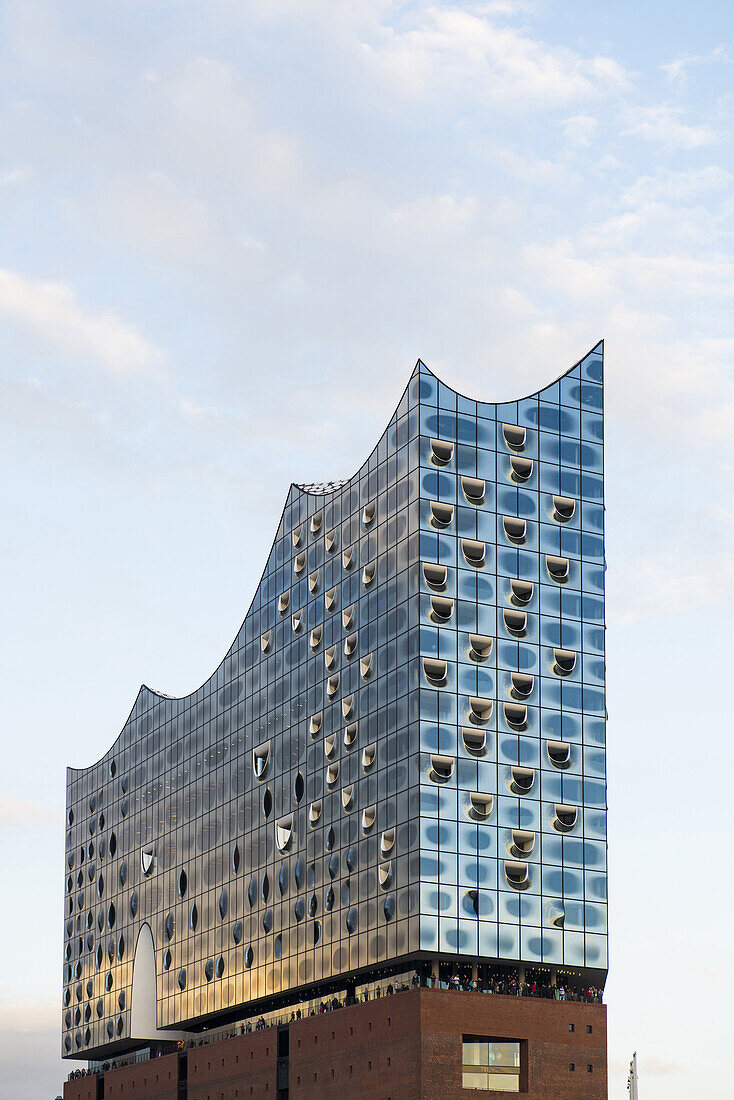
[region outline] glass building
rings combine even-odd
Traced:
[[[441,976],[460,966],[510,973],[541,972],[567,984],[603,986],[607,968],[602,344],[556,382],[524,399],[494,405],[459,396],[419,362],[383,436],[362,468],[346,482],[291,486],[263,576],[241,628],[220,666],[194,694],[174,699],[142,687],[119,737],[96,765],[67,771],[62,1049],[67,1057],[97,1058],[145,1040],[236,1019],[410,966]]]

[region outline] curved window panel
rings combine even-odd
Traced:
[[[484,565],[486,554],[486,542],[469,539],[461,539],[462,554],[467,564],[475,568],[479,568]]]
[[[470,799],[469,816],[471,819],[479,822],[486,822],[490,817],[492,813],[494,805],[494,795],[477,792],[470,792],[469,799]]]
[[[463,494],[468,503],[476,506],[480,506],[484,503],[486,490],[486,485],[484,479],[462,476],[461,481]]]
[[[340,673],[336,673],[328,677],[327,684],[327,696],[332,697],[338,692],[340,681]]]
[[[308,586],[310,594],[314,594],[318,591],[320,582],[320,570],[317,569],[311,573],[308,578]]]
[[[336,737],[332,734],[324,738],[324,753],[327,758],[331,757],[334,753]]]
[[[293,834],[293,818],[289,815],[276,822],[275,830],[276,846],[280,852],[285,852],[290,846]]]
[[[502,432],[506,445],[511,448],[517,450],[521,450],[525,447],[527,434],[525,427],[509,424],[502,424]]]
[[[327,769],[326,778],[327,785],[331,787],[335,785],[338,779],[339,773],[339,762],[334,762],[329,765]]]
[[[376,743],[372,743],[364,748],[362,754],[361,763],[364,770],[371,768],[375,761],[377,749]]]
[[[503,610],[503,619],[506,630],[511,634],[517,637],[524,636],[527,626],[527,612],[507,608]]]
[[[362,574],[362,583],[365,588],[369,587],[373,583],[376,573],[376,560],[375,560],[364,566]]]
[[[438,625],[446,624],[450,620],[453,613],[454,605],[454,600],[450,597],[431,595],[430,600],[431,611],[430,612],[430,618]]]
[[[306,564],[306,552],[303,551],[297,555],[294,560],[294,574],[298,576],[303,572]]]
[[[360,674],[363,680],[369,679],[373,671],[373,654],[369,653],[360,659]]]
[[[355,700],[353,694],[348,695],[342,701],[342,713],[345,720],[351,718],[354,712],[354,706]]]
[[[313,715],[312,715],[309,721],[309,732],[312,737],[317,736],[321,728],[322,724],[323,715],[321,711],[320,711]]]
[[[345,571],[351,569],[354,563],[353,556],[353,547],[349,547],[344,549],[342,553],[342,564]]]
[[[298,548],[301,544],[303,535],[303,524],[300,524],[292,530],[292,544],[294,549]]]
[[[349,811],[353,808],[354,796],[354,785],[350,784],[342,789],[341,796],[342,802],[342,806],[345,811]]]
[[[516,544],[522,544],[525,540],[527,527],[526,520],[518,517],[507,516],[503,516],[503,528],[506,538],[510,541]]]
[[[301,609],[292,614],[291,621],[292,632],[296,634],[300,632],[303,624],[303,610]]]
[[[453,519],[454,507],[452,504],[438,501],[431,501],[429,505],[431,521],[432,526],[438,529],[444,529],[448,527]]]
[[[494,704],[493,700],[476,697],[471,697],[469,704],[469,720],[478,725],[486,724],[490,719],[493,712]]]
[[[469,634],[470,643],[469,656],[474,662],[483,662],[487,660],[491,654],[494,640],[489,636],[478,634]]]
[[[451,461],[454,451],[454,443],[449,441],[432,438],[430,440],[431,460],[434,465],[441,466],[447,465]]]
[[[280,614],[284,614],[288,609],[290,601],[290,590],[287,590],[278,597],[278,610]]]
[[[336,663],[336,646],[331,646],[324,650],[324,659],[326,670],[332,669]]]
[[[553,495],[553,517],[557,522],[562,523],[568,522],[573,518],[576,508],[576,502],[574,498],[557,495]]]
[[[429,776],[434,782],[445,782],[453,776],[454,766],[454,758],[438,754],[431,754],[430,758],[431,768]]]
[[[353,603],[342,611],[342,622],[344,630],[349,630],[354,625],[355,613],[355,607]]]
[[[528,719],[527,708],[524,704],[504,702],[503,705],[504,717],[507,724],[510,728],[517,730],[522,730],[526,728]]]
[[[324,599],[325,605],[325,609],[327,613],[332,613],[337,609],[338,597],[338,589],[334,587],[325,593]]]
[[[531,602],[534,592],[534,586],[533,582],[519,579],[510,579],[510,596],[511,602],[517,606],[525,606]]]
[[[530,674],[515,672],[511,672],[511,693],[515,699],[525,699],[529,698],[533,691],[534,685],[534,676]]]
[[[345,728],[343,740],[345,747],[350,748],[354,745],[357,739],[358,731],[358,725],[356,722],[348,724]]]
[[[512,480],[517,483],[523,483],[529,480],[533,472],[533,460],[528,458],[512,455],[510,458],[510,475]]]
[[[272,631],[269,630],[261,635],[260,644],[261,642],[261,649],[264,654],[266,654],[270,651],[271,643]]]
[[[512,851],[515,856],[520,859],[526,859],[531,855],[535,847],[535,832],[519,829],[512,829]]]
[[[323,511],[319,511],[311,517],[310,528],[312,535],[317,535],[321,529],[323,520]]]
[[[464,727],[462,729],[462,738],[465,749],[473,755],[478,756],[484,755],[486,748],[486,731],[482,729],[475,729]]]
[[[570,832],[575,826],[577,821],[578,813],[577,807],[571,805],[555,803],[554,807],[555,815],[553,822],[553,827],[560,832]]]
[[[568,558],[552,555],[546,555],[546,566],[549,576],[556,582],[561,583],[568,580],[570,572],[570,563]]]
[[[568,676],[574,671],[577,659],[577,655],[575,651],[557,648],[553,648],[554,660],[553,670],[556,675],[561,676]]]
[[[363,810],[361,824],[363,832],[367,832],[372,829],[376,819],[376,805],[372,805],[367,807]]]
[[[318,647],[322,640],[323,634],[323,626],[319,625],[311,630],[309,640],[310,649],[314,650]]]
[[[445,685],[447,681],[447,662],[436,658],[423,657],[422,662],[424,675],[429,684],[435,687],[440,687]]]
[[[507,883],[512,887],[519,890],[525,889],[530,885],[529,868],[528,864],[524,862],[511,860],[504,860],[504,872]]]
[[[374,520],[376,512],[376,502],[372,501],[364,506],[362,513],[362,524],[366,527],[371,525]]]
[[[338,534],[335,528],[325,535],[325,544],[327,552],[332,553],[336,550],[338,541]]]
[[[309,810],[309,822],[313,827],[317,824],[321,816],[323,804],[321,798],[311,803]]]
[[[547,751],[550,762],[556,767],[560,769],[567,768],[571,762],[571,745],[567,743],[554,740],[547,740]]]
[[[344,653],[347,658],[351,657],[356,652],[358,644],[358,633],[354,632],[345,639],[344,646]]]
[[[441,591],[446,587],[447,571],[447,566],[435,563],[423,563],[422,567],[424,579],[427,586],[437,591]]]
[[[381,889],[388,889],[393,881],[393,868],[392,861],[390,861],[378,867],[378,878]]]
[[[511,788],[515,794],[526,794],[533,788],[535,781],[535,769],[518,766],[512,766],[511,771]]]
[[[380,848],[381,854],[384,858],[393,849],[395,842],[395,828],[391,828],[384,831],[381,836]]]
[[[253,750],[253,772],[257,779],[262,779],[266,776],[270,757],[270,741]]]

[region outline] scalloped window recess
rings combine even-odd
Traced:
[[[338,538],[338,533],[336,528],[325,534],[325,544],[327,552],[332,553],[334,552],[337,546]]]
[[[527,708],[524,704],[504,702],[503,705],[504,718],[507,725],[514,730],[524,730],[527,726],[528,715]]]
[[[472,722],[478,725],[486,724],[492,716],[494,704],[493,700],[471,696],[469,704],[469,717]]]
[[[293,633],[299,633],[302,627],[303,621],[303,609],[300,609],[291,615],[291,624]]]
[[[566,804],[554,804],[554,809],[555,815],[552,823],[557,832],[569,832],[575,827],[578,817],[578,811],[577,807]]]
[[[336,738],[334,734],[331,734],[324,738],[324,753],[327,758],[332,756],[334,752]]]
[[[553,495],[553,518],[560,523],[567,523],[573,518],[576,508],[576,502],[574,498],[557,495]]]
[[[344,549],[342,553],[342,565],[345,570],[349,570],[354,563],[354,552],[353,545]]]
[[[270,756],[270,741],[253,750],[253,771],[256,778],[261,779],[266,775]]]
[[[493,647],[493,637],[473,633],[469,635],[470,645],[469,654],[470,659],[476,662],[484,662],[490,657]]]
[[[526,444],[527,434],[526,428],[521,426],[503,423],[502,430],[504,440],[507,446],[515,450],[520,450],[524,448]]]
[[[293,833],[293,818],[289,815],[276,822],[275,830],[276,846],[280,852],[285,852],[290,845]]]
[[[504,871],[506,880],[509,885],[516,889],[524,889],[530,884],[528,863],[512,860],[506,860],[504,863]]]
[[[338,692],[340,683],[340,674],[337,672],[328,677],[327,684],[327,695],[331,698]]]
[[[294,560],[294,573],[299,576],[304,570],[306,563],[306,551],[303,551],[297,555]]]
[[[462,476],[461,481],[462,489],[464,496],[468,503],[476,506],[480,506],[484,503],[486,491],[486,484],[484,479]]]
[[[425,585],[435,591],[444,591],[447,579],[447,566],[436,563],[422,563],[422,568]]]
[[[547,751],[550,762],[556,767],[560,769],[567,768],[571,762],[571,744],[554,740],[547,740]]]
[[[546,555],[546,566],[549,576],[558,583],[562,583],[568,580],[570,572],[570,563],[568,558],[552,555]]]
[[[344,643],[344,650],[345,656],[349,658],[356,652],[358,645],[358,632],[355,632],[347,636]]]
[[[351,604],[342,611],[342,621],[344,630],[349,630],[352,626],[354,622],[355,610],[355,605]]]
[[[462,727],[462,738],[465,750],[475,756],[483,755],[486,749],[486,745],[487,739],[485,730],[466,727]]]
[[[511,788],[517,793],[523,794],[529,792],[533,787],[535,780],[535,769],[519,766],[511,766]]]
[[[369,679],[372,674],[373,668],[373,654],[369,653],[360,659],[360,674],[363,680]]]
[[[469,816],[476,821],[485,821],[491,816],[494,805],[494,795],[480,792],[470,792],[469,799],[470,799]]]
[[[343,740],[346,748],[351,748],[356,742],[358,734],[358,724],[355,722],[346,726],[344,731]]]
[[[454,510],[453,504],[445,502],[435,501],[430,501],[429,506],[432,527],[439,529],[444,529],[449,526],[453,518]]]
[[[294,549],[299,547],[301,543],[303,534],[303,524],[300,524],[292,530],[292,544]]]
[[[311,517],[310,528],[312,535],[317,535],[322,526],[323,520],[323,512],[321,509]]]
[[[559,928],[563,928],[565,923],[565,912],[561,907],[556,905],[552,909],[549,915],[549,921],[550,925]]]
[[[350,784],[342,789],[341,796],[343,810],[348,811],[353,808],[354,796],[354,785]]]
[[[141,868],[144,876],[147,876],[151,874],[155,865],[155,845],[149,845],[141,849]],[[100,875],[100,883],[102,880],[102,876]]]
[[[310,648],[315,650],[322,641],[323,631],[323,625],[318,625],[311,630],[309,640]]]
[[[447,623],[450,619],[453,613],[454,605],[454,599],[450,597],[435,595],[430,595],[430,618],[436,623],[440,625]]]
[[[326,669],[331,669],[335,666],[337,657],[337,646],[335,645],[329,647],[324,650],[324,659]]]
[[[380,843],[380,851],[383,858],[392,850],[395,844],[395,827],[382,831]]]
[[[375,579],[377,562],[375,560],[365,565],[362,572],[362,583],[365,588],[369,587]]]
[[[513,636],[519,637],[525,634],[527,626],[527,614],[523,611],[508,609],[503,609],[503,619],[506,630]]]
[[[533,460],[528,458],[515,455],[510,455],[510,462],[511,480],[517,483],[525,483],[531,478],[534,466]]]
[[[525,699],[529,698],[533,691],[534,685],[534,675],[517,672],[511,672],[511,693],[515,699]]]
[[[454,452],[454,442],[434,438],[430,438],[430,444],[431,460],[434,465],[443,466],[447,465],[452,459]]]
[[[339,774],[339,762],[333,762],[327,767],[326,779],[327,785],[331,787],[337,782]]]
[[[526,520],[519,517],[503,516],[502,520],[504,533],[507,539],[515,544],[521,544],[525,541],[527,532],[527,525]]]
[[[313,594],[318,591],[320,578],[320,570],[316,569],[308,576],[308,585],[309,591]]]
[[[319,711],[311,716],[309,722],[309,732],[312,737],[315,737],[319,732],[321,728],[323,719],[323,712]]]
[[[338,597],[338,587],[333,587],[324,594],[325,609],[328,613],[332,613],[336,610]]]
[[[522,859],[529,857],[532,853],[535,847],[535,833],[531,831],[519,829],[512,829],[512,846],[513,854]]]
[[[285,614],[289,606],[290,600],[290,590],[287,590],[278,596],[278,610],[280,614]]]
[[[486,557],[486,546],[485,542],[471,539],[462,539],[461,542],[463,557],[467,564],[475,568],[479,568],[484,565]]]
[[[379,866],[378,869],[378,879],[381,888],[385,889],[389,887],[392,882],[393,874],[392,862],[391,860],[386,863]]]
[[[576,666],[577,658],[576,652],[570,650],[558,648],[553,649],[554,659],[553,672],[559,676],[568,676],[573,672]]]
[[[309,809],[309,823],[313,826],[315,826],[321,817],[323,805],[323,801],[319,799],[311,803]]]
[[[361,761],[363,769],[367,770],[374,764],[376,757],[376,751],[377,747],[375,743],[367,746],[363,749]]]
[[[264,655],[270,651],[271,645],[272,630],[269,630],[262,634],[260,639],[261,649]]]
[[[364,506],[362,513],[362,522],[365,527],[370,525],[374,521],[376,513],[376,501],[371,501]]]
[[[363,832],[367,832],[374,826],[376,819],[376,805],[367,806],[362,812],[361,825]]]
[[[447,661],[429,657],[423,657],[422,660],[423,673],[428,683],[435,687],[440,687],[445,685],[447,681]]]
[[[534,583],[530,581],[518,579],[510,579],[510,598],[512,603],[518,606],[526,606],[531,602],[534,592]]]
[[[446,756],[438,754],[430,754],[430,760],[431,766],[430,777],[435,782],[445,782],[450,779],[453,774],[455,761],[453,757]]]
[[[342,700],[342,714],[344,719],[347,720],[353,715],[355,699],[354,694],[350,694]]]

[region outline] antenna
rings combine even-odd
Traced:
[[[629,1100],[639,1100],[638,1092],[637,1054],[635,1050],[630,1065],[627,1085],[629,1092]]]

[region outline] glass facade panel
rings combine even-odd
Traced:
[[[388,428],[359,472],[344,482],[291,486],[263,575],[241,628],[218,670],[191,696],[170,698],[142,688],[116,742],[94,766],[67,772],[62,1053],[79,1057],[129,1044],[134,997],[132,974],[141,929],[149,927],[153,943],[158,1027],[187,1028],[216,1013],[245,1015],[265,998],[296,999],[303,984],[344,980],[354,968],[395,966],[426,950],[448,960],[575,967],[578,980],[602,986],[606,962],[606,901],[602,353],[600,345],[559,380],[529,399],[497,406],[457,396],[419,362]],[[489,1051],[476,1076],[494,1082],[506,1067]],[[505,1083],[466,1086],[516,1091]],[[76,1006],[89,1027],[74,1024]]]

